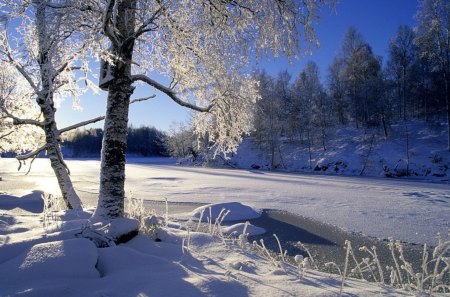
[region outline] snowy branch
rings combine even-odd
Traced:
[[[60,134],[67,132],[71,130],[73,130],[86,125],[91,124],[96,122],[101,121],[105,119],[105,116],[100,116],[93,119],[81,122],[61,129],[59,131]]]
[[[0,139],[4,138],[12,134],[13,132],[14,134],[14,130],[11,131],[3,135],[0,135]]]
[[[120,47],[120,43],[109,22],[112,22],[114,6],[115,6],[115,0],[108,0],[108,4],[103,17],[103,22],[102,26],[103,28],[103,32],[110,40],[113,44],[115,48],[116,48]]]
[[[79,128],[80,127],[101,121],[105,119],[105,116],[101,116],[75,124],[58,130],[60,134]],[[142,98],[138,98],[130,101],[130,105],[131,104],[148,100],[156,97],[156,95],[151,95],[153,96],[150,96]]]
[[[142,23],[136,31],[133,37],[135,39],[136,39],[143,34],[147,32],[149,32],[155,29],[156,28],[148,28],[149,25],[153,23],[159,17],[162,12],[162,8],[160,7],[161,8],[157,9],[149,19]]]
[[[47,149],[47,144],[46,144],[42,146],[33,151],[26,154],[21,155],[17,156],[16,157],[17,160],[22,161],[26,160],[33,157],[37,155],[43,151]]]
[[[196,111],[203,112],[209,112],[213,106],[214,105],[210,105],[206,107],[200,107],[191,103],[184,101],[177,96],[173,89],[164,86],[145,75],[134,75],[133,74],[132,79],[133,82],[137,81],[141,81],[146,83],[158,90],[164,93],[168,96],[175,102],[180,105]]]
[[[140,102],[155,98],[156,96],[155,94],[147,97],[134,99],[130,101],[130,104],[137,103],[135,102]]]
[[[4,55],[7,59],[8,60],[4,62],[7,62],[15,67],[22,75],[27,81],[31,87],[31,88],[37,92],[38,92],[38,89],[36,85],[25,69],[25,67],[16,61],[12,56],[11,50],[6,36],[2,37],[6,40],[3,41],[5,44],[2,46],[6,49],[0,49],[0,54]]]
[[[41,127],[44,127],[47,123],[35,120],[29,119],[22,119],[15,116],[8,112],[4,107],[0,107],[1,110],[5,113],[7,117],[13,120],[13,124],[16,125],[33,125]]]

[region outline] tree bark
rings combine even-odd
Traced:
[[[115,19],[110,21],[106,20],[104,33],[112,40],[111,50],[114,56],[114,62],[111,66],[111,74],[113,78],[108,87],[107,107],[104,128],[101,157],[100,186],[98,204],[93,217],[94,220],[111,220],[117,218],[123,217],[124,213],[125,185],[125,175],[126,153],[128,130],[128,118],[130,98],[134,90],[131,72],[132,57],[134,48],[134,39],[129,37],[134,35],[136,0],[129,1],[118,1],[117,8],[117,15]]]
[[[82,203],[75,191],[67,168],[64,163],[61,151],[59,133],[55,122],[53,119],[49,124],[44,127],[47,149],[47,153],[53,170],[57,179],[59,187],[61,191],[63,199],[69,209],[82,209]],[[54,119],[54,115],[55,109],[49,106],[40,107],[46,121],[51,118]]]
[[[447,149],[450,150],[450,96],[449,83],[450,85],[449,79],[450,81],[449,74],[447,73],[444,74],[445,83],[446,101],[447,120],[448,138],[448,145]]]
[[[37,4],[36,13],[36,22],[38,37],[38,41],[39,55],[38,59],[40,68],[40,74],[42,85],[36,100],[40,108],[43,115],[45,124],[43,128],[45,133],[47,148],[47,153],[49,157],[52,168],[57,178],[60,189],[64,200],[68,208],[77,209],[82,209],[82,204],[80,199],[74,189],[70,178],[68,169],[63,160],[60,145],[60,138],[55,119],[55,114],[56,110],[54,106],[52,83],[54,69],[49,56],[50,45],[52,36],[48,36],[46,25],[46,3],[43,1]]]
[[[107,102],[107,107],[101,156],[100,188],[98,204],[95,215],[103,219],[110,219],[123,217],[124,211],[124,201],[125,195],[124,191],[126,155],[125,154],[127,143],[129,101],[134,89],[131,84],[131,79],[125,76],[118,78],[116,77],[113,82],[109,87],[109,92]]]

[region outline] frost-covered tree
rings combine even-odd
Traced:
[[[252,114],[250,110],[258,97],[257,82],[243,72],[255,58],[267,53],[277,56],[282,54],[293,57],[301,53],[300,36],[310,43],[316,42],[312,24],[318,19],[318,11],[326,0],[285,1],[275,0],[264,1],[250,0],[225,1],[219,0],[198,1],[194,0],[163,1],[159,0],[107,0],[100,3],[102,27],[109,44],[103,55],[105,61],[101,87],[108,90],[107,109],[105,124],[101,168],[99,201],[95,216],[100,219],[110,219],[123,216],[125,170],[125,151],[126,145],[129,101],[137,82],[142,82],[161,92],[180,105],[201,112],[197,114],[194,123],[196,133],[209,137],[213,150],[217,153],[234,151],[243,134],[249,131]],[[156,73],[167,78],[162,80]],[[92,7],[99,2],[93,2]]]
[[[63,159],[60,147],[60,134],[81,125],[75,125],[61,130],[56,127],[55,114],[58,101],[65,97],[71,96],[76,104],[81,88],[73,71],[82,70],[86,73],[88,69],[86,59],[80,59],[86,56],[89,48],[87,36],[94,36],[84,34],[90,27],[86,26],[80,10],[82,4],[71,1],[39,0],[30,1],[6,0],[0,3],[3,25],[0,37],[0,59],[14,68],[16,75],[20,74],[21,78],[18,82],[26,81],[18,87],[31,89],[29,98],[35,100],[41,115],[39,119],[21,118],[14,115],[9,106],[3,106],[3,111],[12,119],[15,125],[33,125],[42,129],[45,139],[45,144],[33,151],[17,157],[20,161],[35,156],[42,151],[46,151],[60,187],[64,200],[69,208],[80,209],[82,204],[72,185],[68,168]],[[84,77],[83,82],[89,85],[89,80]]]
[[[396,36],[390,40],[389,47],[389,53],[386,70],[388,77],[392,79],[395,85],[395,90],[398,98],[397,109],[402,120],[406,120],[408,111],[412,108],[408,105],[411,105],[413,81],[414,77],[414,68],[416,65],[416,50],[413,43],[414,37],[414,33],[410,27],[406,26],[399,26]]]
[[[173,123],[170,127],[169,134],[167,138],[166,136],[165,143],[166,147],[169,153],[173,157],[182,159],[191,158],[195,162],[197,157],[199,154],[196,143],[198,143],[192,128],[188,126],[182,122],[177,123]]]
[[[378,98],[374,92],[381,77],[381,65],[380,60],[374,55],[370,46],[366,43],[361,43],[350,52],[346,61],[346,68],[345,73],[347,85],[347,92],[352,99],[353,112],[353,116],[357,126],[359,122],[367,125],[372,122],[376,122],[375,118],[377,102]]]
[[[259,82],[259,91],[261,95],[254,108],[254,116],[253,125],[255,137],[261,149],[268,157],[270,164],[270,168],[277,168],[280,164],[280,156],[279,152],[281,143],[281,139],[285,117],[284,117],[282,97],[277,94],[275,85],[278,85],[278,90],[282,86],[287,87],[290,77],[288,77],[286,72],[280,74],[276,80],[271,77],[265,72],[256,73],[256,78]]]
[[[431,64],[431,71],[440,74],[444,83],[444,87],[446,102],[448,129],[448,148],[450,151],[450,62],[450,2],[446,0],[422,0],[416,17],[418,21],[418,25],[415,29],[416,36],[414,41],[418,48],[420,57],[428,59]]]
[[[295,120],[299,129],[306,137],[306,143],[308,147],[310,164],[311,168],[312,152],[312,146],[314,142],[314,136],[316,135],[320,137],[323,149],[326,150],[326,130],[329,123],[330,106],[329,106],[327,97],[320,81],[320,76],[318,66],[310,60],[299,74],[292,87],[294,109],[297,113]]]
[[[39,115],[38,110],[29,97],[31,92],[30,88],[26,88],[26,84],[21,76],[17,73],[16,69],[7,63],[0,61],[0,153],[12,152],[16,154],[20,154],[29,151],[35,150],[41,140],[42,133],[33,126],[20,126],[14,125],[14,119],[18,119],[26,117],[31,118],[38,119]]]
[[[345,76],[344,78],[345,64],[343,57],[335,57],[332,63],[328,68],[328,91],[332,101],[332,109],[333,113],[337,119],[338,123],[343,125],[347,124],[348,120],[348,109],[349,107],[348,98],[345,93]]]

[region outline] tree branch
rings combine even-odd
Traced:
[[[114,47],[118,48],[120,44],[111,26],[110,21],[112,22],[113,11],[114,9],[115,4],[115,0],[109,0],[103,17],[103,22],[102,26],[103,32],[110,40],[113,43]]]
[[[7,36],[6,37],[5,43],[6,50],[1,50],[0,48],[0,53],[7,57],[7,62],[8,62],[16,68],[22,75],[27,81],[31,87],[35,92],[39,92],[37,87],[30,76],[26,71],[23,65],[22,65],[15,60],[12,56],[8,41]]]
[[[23,161],[27,159],[31,158],[38,155],[38,154],[47,149],[47,144],[44,145],[33,151],[22,155],[16,156],[16,159],[19,161]],[[20,166],[19,169],[20,171]]]
[[[61,129],[59,129],[59,133],[61,134],[78,128],[83,126],[101,121],[105,119],[105,116],[101,116],[75,124]],[[156,95],[150,95],[152,96],[141,98],[135,99],[130,101],[130,105],[131,104],[148,100],[156,97]]]
[[[155,11],[151,17],[141,24],[137,30],[136,31],[133,37],[134,38],[136,39],[143,34],[147,32],[152,31],[152,29],[146,27],[148,26],[154,22],[161,14],[163,9],[160,7]]]
[[[5,113],[7,117],[12,119],[14,125],[33,125],[41,127],[44,127],[47,123],[35,120],[29,119],[22,119],[15,116],[9,113],[4,107],[0,107],[1,110]]]
[[[83,126],[97,122],[105,119],[105,116],[99,116],[99,117],[89,120],[78,123],[58,130],[60,134],[73,130]]]
[[[164,93],[172,99],[173,101],[181,106],[186,107],[193,110],[201,112],[209,112],[213,106],[214,105],[210,105],[206,107],[200,107],[198,106],[182,100],[177,95],[173,90],[173,89],[166,87],[145,75],[134,75],[132,76],[132,80],[133,82],[137,81],[141,81],[144,82],[158,90]]]
[[[4,138],[12,134],[13,132],[14,134],[14,130],[13,130],[9,132],[0,136],[0,139]]]
[[[147,97],[134,99],[130,101],[130,104],[134,104],[133,103],[145,101],[156,97],[155,93],[154,95],[152,95]]]

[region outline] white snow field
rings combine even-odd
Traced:
[[[47,159],[36,159],[29,175],[17,171],[17,160],[0,158],[0,174],[4,180],[0,182],[0,296],[256,296],[338,296],[341,284],[340,277],[308,269],[305,276],[300,280],[297,267],[285,264],[276,265],[266,256],[256,254],[238,241],[233,243],[208,234],[188,231],[176,222],[160,229],[153,236],[163,240],[157,243],[151,236],[140,235],[126,244],[107,248],[98,248],[88,239],[75,237],[82,225],[87,223],[92,207],[83,212],[59,212],[44,220],[41,191],[57,193],[56,181]],[[435,233],[440,232],[446,234],[449,228],[450,200],[450,185],[390,179],[287,174],[257,171],[214,169],[178,166],[162,162],[145,164],[145,160],[136,159],[127,164],[127,194],[132,197],[160,201],[208,203],[228,203],[237,215],[233,218],[244,220],[255,216],[259,209],[270,208],[284,210],[349,230],[383,238],[390,236],[409,242],[435,244]],[[94,206],[98,185],[99,160],[69,160],[68,164],[72,172],[75,187],[82,197],[84,204]],[[355,279],[347,279],[343,291],[343,296],[413,296],[415,292],[399,291],[390,287]],[[43,228],[43,222],[47,222],[47,228]]]
[[[445,184],[383,178],[290,174],[261,171],[219,169],[177,166],[172,163],[163,164],[161,158],[155,163],[150,159],[130,159],[126,169],[126,192],[129,197],[150,200],[177,202],[212,203],[239,202],[257,209],[279,209],[336,226],[345,230],[383,239],[390,237],[411,243],[436,245],[436,233],[447,234],[450,227],[450,184]],[[24,176],[25,168],[21,172],[17,172],[17,162],[13,159],[0,159],[1,171],[9,174],[18,185],[18,189],[3,189],[0,183],[0,191],[6,191],[13,194],[22,195],[31,189],[57,193],[59,191],[48,160],[38,158],[34,163],[32,169],[28,176]],[[71,170],[75,188],[84,199],[84,203],[91,206],[96,206],[96,196],[98,189],[99,160],[71,160],[66,162]],[[20,187],[26,182],[32,183],[29,187]]]

